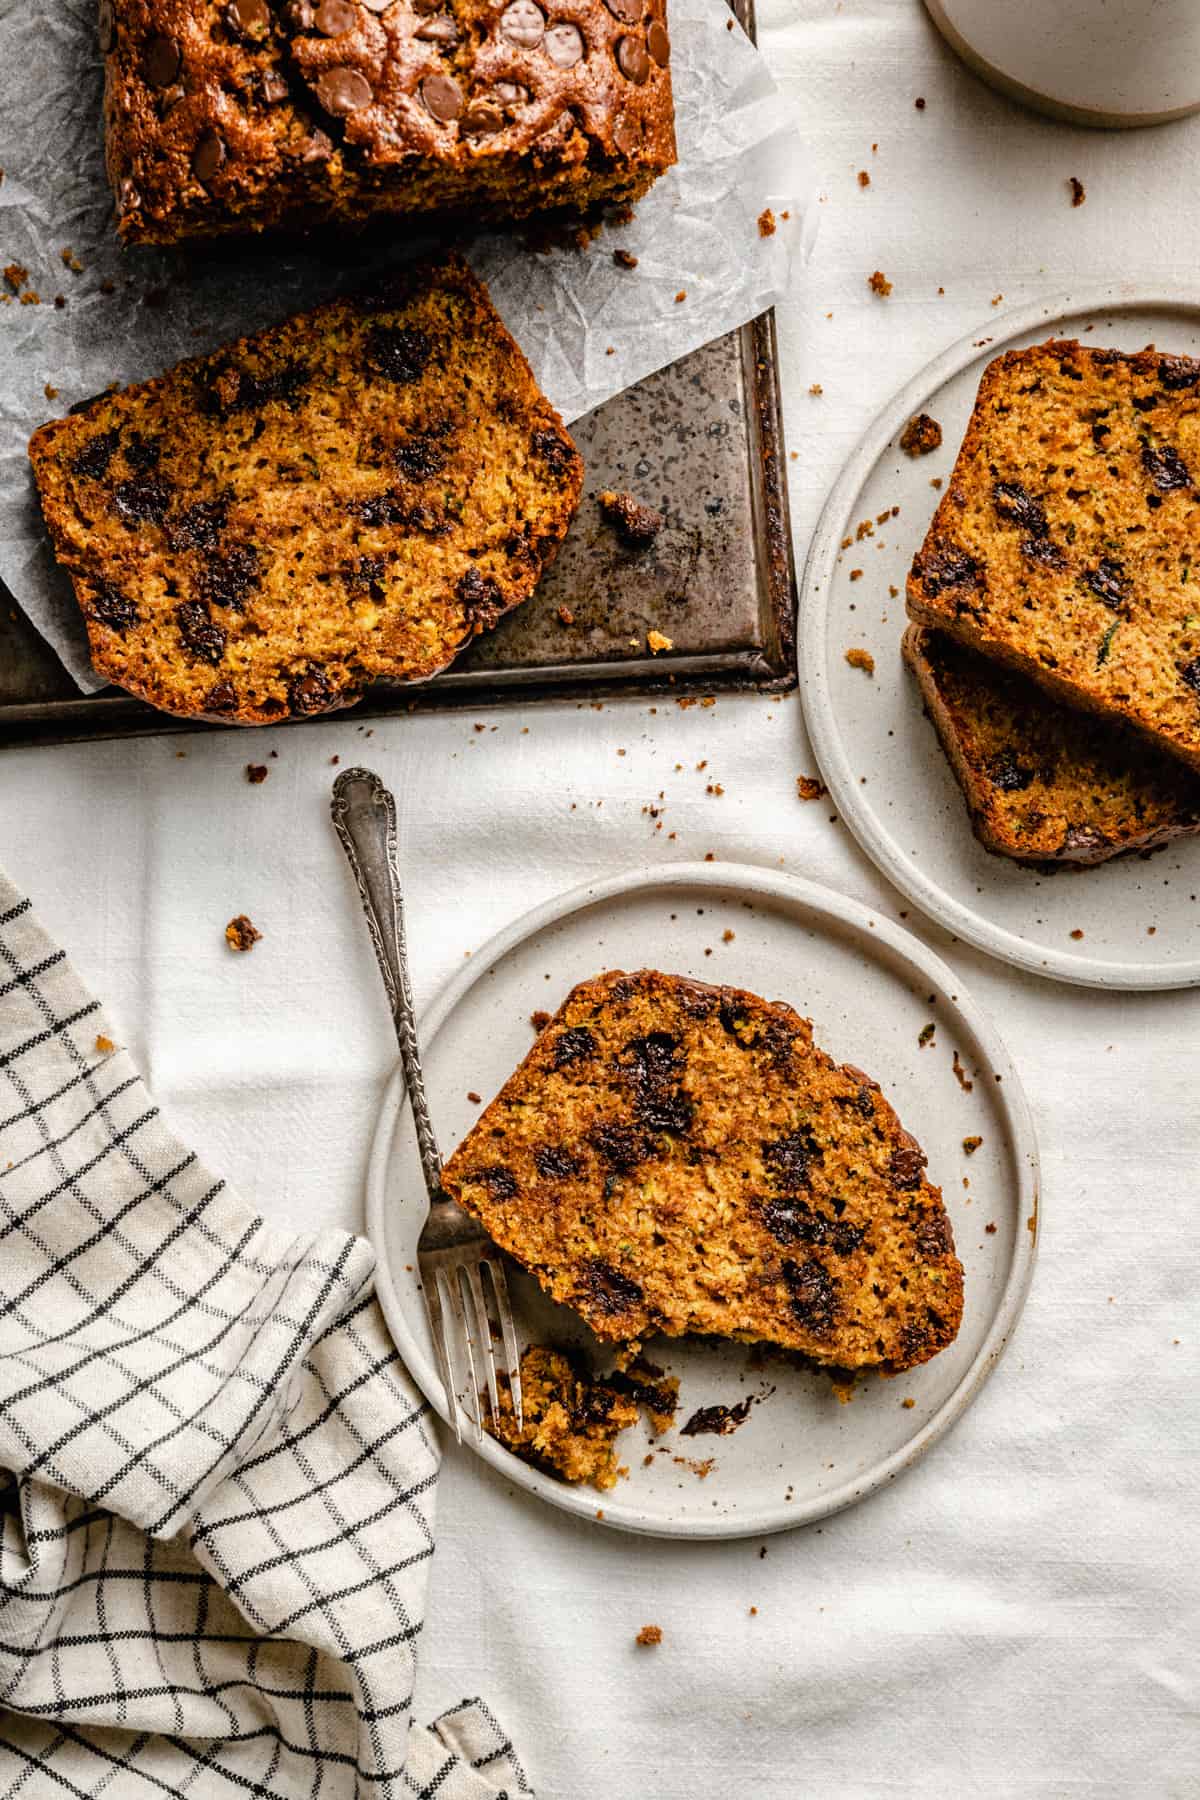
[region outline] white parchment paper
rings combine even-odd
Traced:
[[[100,133],[102,70],[96,46],[95,0],[47,0],[45,7],[0,0],[0,263],[23,265],[38,302],[0,304],[0,578],[85,691],[98,688],[69,582],[53,560],[25,455],[35,426],[114,382],[138,381],[349,286],[418,246],[415,231],[321,244],[225,243],[179,251],[122,250],[113,230]],[[679,164],[640,202],[631,225],[606,229],[587,249],[535,253],[514,236],[497,233],[478,239],[469,254],[548,395],[569,423],[656,369],[760,314],[785,292],[792,258],[805,256],[815,213],[809,162],[792,113],[779,94],[764,61],[720,0],[669,0]],[[636,270],[618,268],[611,253],[624,246],[639,259]],[[777,216],[775,235],[762,237],[757,220],[766,206]],[[64,261],[64,251],[84,266],[78,273]]]

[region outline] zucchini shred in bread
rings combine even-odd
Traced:
[[[569,526],[582,486],[582,460],[478,281],[458,256],[391,277],[371,294],[335,301],[123,391],[108,393],[34,434],[29,452],[57,557],[72,576],[97,672],[168,713],[245,724],[267,723],[351,704],[371,680],[418,681],[443,669],[472,638],[530,595]]]
[[[576,1310],[599,1338],[634,1347],[647,1334],[702,1334],[773,1343],[837,1368],[899,1371],[923,1362],[954,1340],[962,1316],[962,1273],[940,1192],[924,1178],[925,1156],[867,1075],[836,1063],[813,1045],[810,1024],[784,1004],[654,971],[607,973],[576,987],[444,1168],[445,1187],[555,1299]]]
[[[1200,830],[1200,778],[1126,729],[1059,705],[1032,682],[939,633],[910,625],[902,644],[904,658],[917,680],[932,724],[965,797],[976,835],[988,850],[1021,861],[1069,866],[1094,865],[1128,851],[1145,850]]]
[[[121,235],[130,242],[168,244],[185,238],[433,211],[501,217],[634,201],[676,160],[665,0],[342,0],[101,0],[100,42],[106,61],[107,158]]]
[[[1063,700],[1138,729],[1163,748],[1200,768],[1200,588],[1194,566],[1200,542],[1200,361],[1147,350],[1130,354],[1053,341],[1001,356],[988,366],[952,476],[908,579],[909,615],[1023,672]]]

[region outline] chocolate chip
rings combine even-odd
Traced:
[[[1200,695],[1200,656],[1187,663],[1178,667],[1178,672],[1182,680],[1196,693]]]
[[[202,569],[199,580],[199,590],[203,598],[212,604],[235,611],[242,611],[248,594],[257,585],[259,570],[257,553],[251,545],[235,544],[224,555],[211,557]]]
[[[812,1258],[802,1265],[788,1260],[783,1261],[782,1270],[791,1309],[800,1324],[816,1334],[825,1334],[833,1326],[836,1308],[835,1282],[818,1259]]]
[[[496,82],[491,90],[495,99],[504,106],[515,106],[525,103],[529,98],[529,89],[519,83],[505,80]]]
[[[207,605],[199,601],[181,603],[176,609],[176,619],[184,645],[199,659],[215,665],[220,662],[226,647],[226,633],[212,621]]]
[[[919,1256],[928,1261],[936,1260],[951,1253],[953,1249],[953,1240],[948,1220],[940,1210],[927,1210],[919,1216],[915,1235],[916,1249]]]
[[[395,0],[361,0],[371,13],[380,14],[385,13]],[[417,11],[424,10],[419,5]]]
[[[337,698],[337,692],[326,673],[320,669],[311,669],[303,675],[293,679],[289,686],[289,705],[293,714],[302,715],[317,713],[329,709]]]
[[[628,23],[640,22],[643,11],[643,0],[605,0],[606,5],[613,16]]]
[[[141,65],[144,78],[150,86],[157,88],[167,88],[173,83],[179,71],[181,58],[178,46],[172,39],[160,34],[151,38],[146,46]]]
[[[115,21],[112,0],[100,0],[98,12],[98,34],[100,53],[105,56],[111,52],[115,45],[116,39]]]
[[[1026,559],[1052,569],[1061,570],[1066,567],[1066,559],[1061,551],[1048,536],[1037,536],[1023,539],[1019,546],[1020,552]]]
[[[1091,853],[1108,845],[1110,840],[1094,826],[1071,824],[1066,829],[1061,847],[1061,852]]]
[[[612,124],[612,141],[615,148],[622,155],[630,155],[637,144],[638,136],[636,125],[630,115],[623,113],[617,115]]]
[[[1143,465],[1157,488],[1164,493],[1188,488],[1193,485],[1191,476],[1177,451],[1170,445],[1153,446],[1146,440],[1142,440],[1141,451]]]
[[[811,1184],[810,1165],[823,1162],[823,1153],[818,1142],[810,1128],[802,1126],[776,1140],[763,1142],[761,1146],[762,1159],[773,1180],[781,1187],[790,1191],[809,1188]]]
[[[173,492],[173,484],[163,476],[134,478],[117,484],[113,492],[113,498],[119,515],[128,522],[142,522],[161,523],[169,508]]]
[[[120,183],[118,191],[118,207],[122,215],[136,210],[141,206],[141,195],[135,183],[128,177],[123,177]]]
[[[314,16],[314,23],[321,34],[328,37],[340,36],[353,29],[357,21],[357,12],[352,0],[320,0]]]
[[[636,1126],[617,1123],[600,1125],[593,1133],[593,1141],[598,1152],[613,1169],[621,1173],[629,1173],[654,1153],[654,1143],[647,1131]]]
[[[204,697],[201,703],[203,710],[208,713],[225,714],[237,709],[237,694],[232,682],[222,681],[213,686]]]
[[[557,68],[566,69],[578,63],[585,56],[585,44],[581,32],[574,24],[563,22],[554,25],[545,34],[544,47],[547,57]]]
[[[1048,531],[1048,522],[1043,504],[1034,498],[1021,483],[1013,481],[995,482],[992,489],[992,499],[998,516],[1007,523],[1016,525],[1034,537],[1044,536]]]
[[[481,101],[473,101],[468,106],[461,117],[461,129],[469,134],[485,136],[492,135],[504,128],[505,122],[503,114],[493,106]]]
[[[316,128],[305,142],[301,156],[302,165],[321,164],[329,160],[333,149],[332,140],[322,131]]]
[[[494,579],[482,575],[477,568],[471,567],[461,576],[456,586],[456,595],[469,619],[485,628],[492,626],[504,612],[504,598],[501,588]]]
[[[1114,558],[1104,557],[1095,569],[1083,571],[1078,579],[1085,586],[1111,610],[1120,611],[1129,597],[1131,586],[1122,563]]]
[[[463,97],[460,87],[453,77],[440,73],[426,77],[420,84],[420,96],[427,110],[434,119],[440,123],[449,124],[458,118],[463,108]]]
[[[1029,787],[1034,778],[1034,771],[1022,766],[1010,750],[1002,750],[994,755],[985,765],[985,772],[989,780],[1002,792],[1022,791]]]
[[[626,1311],[642,1299],[642,1291],[638,1284],[601,1259],[595,1259],[585,1266],[583,1283],[579,1292],[582,1297],[591,1301],[597,1311],[610,1315],[616,1315]]]
[[[513,1171],[504,1165],[495,1165],[472,1172],[468,1179],[486,1187],[493,1198],[499,1200],[506,1200],[515,1197],[518,1191],[518,1183]]]
[[[138,622],[140,616],[134,603],[116,589],[107,584],[99,587],[89,606],[88,617],[115,631],[122,633]]]
[[[919,552],[913,563],[913,575],[932,598],[946,590],[967,587],[981,586],[981,570],[974,558],[948,540],[939,540],[931,550]]]
[[[501,15],[499,22],[500,35],[515,46],[528,49],[536,48],[544,39],[546,24],[544,15],[535,0],[512,0]]]
[[[728,1436],[745,1422],[754,1403],[754,1396],[749,1395],[733,1406],[715,1404],[697,1409],[680,1429],[680,1436],[685,1437],[708,1434]]]
[[[649,55],[658,66],[667,67],[670,60],[670,38],[662,21],[655,20],[650,25],[647,32],[646,42]]]
[[[191,549],[210,550],[215,546],[224,527],[229,501],[227,496],[208,501],[197,502],[176,515],[167,526],[167,538],[170,548],[177,551]]]
[[[458,28],[452,16],[446,12],[430,18],[418,28],[414,35],[417,39],[452,47],[458,43]]]
[[[373,98],[371,88],[365,77],[356,69],[340,66],[324,72],[315,83],[315,92],[319,102],[330,115],[337,117],[344,117],[370,104]]]
[[[557,432],[549,428],[534,430],[530,440],[533,453],[541,458],[550,474],[555,477],[560,477],[571,467],[573,460],[573,446]]]
[[[419,433],[394,448],[393,457],[397,470],[405,480],[415,482],[422,482],[440,473],[445,465],[446,453],[437,440],[439,434],[432,431]]]
[[[547,1145],[534,1148],[534,1161],[538,1172],[544,1179],[561,1180],[573,1178],[581,1173],[582,1165],[578,1158],[565,1147]]]
[[[307,31],[312,29],[314,22],[314,9],[309,0],[288,0],[283,9],[283,17],[286,24],[298,31]]]
[[[593,1054],[596,1048],[596,1041],[592,1032],[585,1027],[571,1027],[563,1031],[553,1043],[553,1068],[560,1069]]]
[[[644,43],[640,37],[624,36],[617,42],[616,57],[619,68],[626,78],[636,85],[643,85],[649,76],[649,61]]]
[[[101,479],[105,474],[118,443],[118,432],[114,430],[98,434],[90,439],[76,454],[70,464],[72,473],[89,479]]]
[[[261,77],[260,90],[263,100],[269,104],[275,104],[288,97],[289,89],[286,79],[276,70],[268,70]]]
[[[889,1164],[889,1173],[893,1186],[903,1190],[919,1187],[926,1158],[918,1143],[907,1134],[903,1134],[905,1140],[893,1150]]]
[[[131,433],[124,446],[124,454],[127,465],[135,473],[145,473],[157,466],[161,458],[162,440],[137,433]]]
[[[265,0],[229,0],[225,13],[226,22],[240,36],[248,38],[263,38],[271,25],[271,12]]]
[[[207,130],[200,137],[194,150],[191,163],[192,173],[199,182],[203,184],[211,180],[223,164],[226,154],[224,142],[214,130]]]
[[[1161,357],[1158,367],[1158,378],[1164,388],[1172,391],[1195,386],[1200,380],[1200,361],[1180,356]]]
[[[863,1229],[850,1222],[831,1217],[796,1197],[774,1197],[763,1203],[760,1209],[762,1219],[768,1230],[777,1241],[785,1244],[804,1243],[829,1247],[838,1255],[850,1255],[861,1245],[865,1235]]]
[[[368,331],[366,342],[366,360],[371,371],[378,376],[402,385],[409,385],[421,378],[432,353],[432,345],[427,335],[418,328],[375,326]]]

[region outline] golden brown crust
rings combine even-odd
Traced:
[[[1028,679],[992,663],[942,634],[911,624],[902,643],[903,656],[915,676],[942,747],[963,791],[976,834],[988,850],[1019,861],[1073,867],[1094,865],[1124,853],[1148,849],[1200,830],[1200,782],[1173,758],[1162,755],[1132,733],[1099,718],[1055,705]]]
[[[352,704],[371,680],[419,681],[444,668],[468,642],[529,596],[569,526],[582,484],[582,460],[476,278],[457,256],[389,281],[371,294],[331,303],[124,391],[111,393],[36,432],[28,448],[57,557],[72,576],[98,672],[167,713],[257,725]]]
[[[924,1177],[925,1156],[868,1076],[837,1064],[812,1044],[811,1026],[787,1005],[653,971],[605,974],[576,987],[444,1169],[445,1186],[554,1297],[579,1312],[599,1337],[628,1344],[650,1333],[698,1333],[776,1343],[836,1367],[900,1370],[924,1361],[954,1339],[962,1315],[962,1273],[940,1192]]]
[[[1200,362],[1151,350],[1129,355],[1053,340],[1035,348],[1007,353],[988,366],[953,474],[908,579],[908,614],[1021,671],[1067,703],[1130,725],[1194,767],[1200,767],[1200,600],[1192,567],[1200,535]]]
[[[676,159],[664,0],[443,0],[127,0],[102,0],[101,42],[106,54],[107,157],[121,235],[132,243],[169,243],[190,237],[434,210],[516,217],[545,209],[633,201]]]

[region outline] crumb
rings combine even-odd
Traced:
[[[106,296],[111,296],[116,290],[116,283],[110,278],[105,278],[99,284],[99,291]]]
[[[808,390],[810,396],[819,397],[823,394],[823,386],[819,383],[812,383]],[[799,453],[793,452],[793,458]]]
[[[253,785],[259,785],[267,779],[269,771],[266,765],[247,764],[245,770],[246,780]]]
[[[1072,940],[1078,941],[1084,938],[1084,931],[1080,928],[1076,928],[1071,931],[1069,935]]]
[[[861,579],[864,572],[862,567],[851,569],[849,573],[849,579],[853,582]]]
[[[990,303],[992,307],[996,307],[1002,302],[1004,297],[1002,293],[999,293],[993,297]]]
[[[675,647],[672,639],[656,630],[650,630],[647,634],[647,644],[652,654],[657,654],[662,651],[669,651]]]
[[[83,272],[83,265],[70,246],[64,246],[60,251],[60,260],[67,269],[74,273],[79,274]]]
[[[20,296],[20,305],[25,306],[41,305],[41,301],[39,292],[32,288],[27,288]]]
[[[675,296],[675,303],[678,304],[683,302],[687,296],[686,290],[679,290]]]
[[[651,1624],[643,1626],[636,1636],[635,1641],[637,1645],[644,1647],[658,1646],[662,1641],[663,1634],[661,1626]]]
[[[758,1612],[757,1606],[751,1605],[749,1608],[749,1616],[753,1617],[757,1616]]]
[[[727,944],[735,941],[736,934],[732,929],[728,928],[722,933],[722,942]]]
[[[3,276],[5,281],[13,293],[18,293],[28,280],[28,269],[23,265],[14,262],[4,267]]]
[[[757,224],[759,235],[765,239],[775,234],[777,228],[775,216],[772,210],[768,207],[763,210],[758,217]]]
[[[473,1090],[469,1090],[466,1097],[471,1104],[478,1105],[482,1103],[482,1099],[481,1095]]]
[[[990,1235],[995,1235],[997,1232],[997,1226],[995,1222],[990,1222],[985,1225],[985,1232]]]
[[[58,397],[60,390],[47,382],[44,386],[43,390],[45,398],[52,401]]]
[[[66,298],[62,293],[54,296],[53,303],[56,309],[63,310],[67,304]]]
[[[113,1053],[116,1047],[112,1040],[105,1035],[99,1033],[95,1039],[95,1049],[97,1053],[105,1055]]]
[[[565,626],[569,626],[575,623],[575,616],[571,610],[565,605],[560,605],[557,610],[557,616],[560,622]]]
[[[827,791],[826,787],[817,777],[802,775],[796,778],[798,798],[803,802],[819,800]]]
[[[939,477],[934,477],[930,479],[930,486],[934,489],[940,491],[943,485],[943,478]]]
[[[1073,176],[1067,179],[1071,197],[1071,205],[1076,208],[1082,206],[1086,199],[1086,191],[1082,182],[1077,177]]]
[[[338,754],[334,754],[329,760],[331,766],[337,766],[340,762],[340,757]]]
[[[919,111],[925,111],[927,102],[923,96],[917,96],[914,102],[915,109]]]
[[[613,251],[613,262],[618,266],[625,269],[631,270],[637,267],[639,259],[627,249],[619,248]]]
[[[529,1022],[535,1031],[541,1033],[549,1023],[552,1016],[549,1012],[540,1009],[530,1013]]]
[[[853,647],[846,650],[845,655],[845,660],[851,667],[863,670],[869,676],[873,676],[875,667],[874,659],[870,652],[860,647]]]
[[[914,459],[931,453],[941,446],[943,439],[942,430],[939,423],[929,415],[923,412],[913,416],[905,427],[899,440],[900,449]]]
[[[857,179],[860,188],[865,189],[871,185],[871,179],[869,172],[864,169],[858,172]]]
[[[596,497],[602,515],[628,547],[642,549],[651,544],[661,531],[665,522],[663,515],[626,492],[603,490]]]
[[[932,1042],[936,1031],[936,1021],[929,1021],[921,1030],[918,1036],[918,1048],[924,1048]]]
[[[965,1154],[969,1156],[974,1154],[982,1144],[983,1140],[982,1136],[975,1135],[966,1137],[962,1141],[962,1147]]]
[[[875,294],[881,297],[887,297],[893,292],[893,285],[881,270],[876,270],[868,278],[868,285]]]
[[[236,915],[225,928],[225,939],[231,950],[238,952],[249,952],[262,935],[246,915]]]
[[[915,1405],[915,1400],[911,1397],[907,1397],[902,1400],[902,1407],[905,1409],[912,1409]]]
[[[615,355],[615,347],[611,346],[608,346],[605,352],[606,356],[611,356]]]
[[[973,1091],[974,1083],[967,1075],[956,1048],[953,1053],[952,1071],[961,1088],[968,1093]]]

